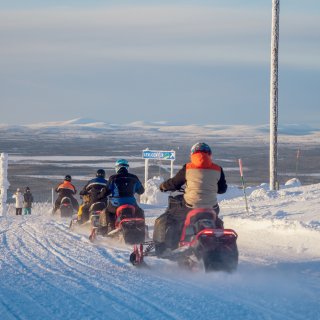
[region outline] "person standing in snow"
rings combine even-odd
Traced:
[[[71,183],[72,179],[71,175],[66,175],[63,182],[59,184],[58,185],[55,189],[55,190],[58,194],[58,198],[56,199],[55,204],[53,211],[53,214],[58,210],[61,204],[61,200],[65,197],[69,198],[71,200],[72,204],[74,210],[78,211],[79,206],[78,202],[74,197],[77,191],[76,190],[75,186]]]
[[[31,214],[31,210],[33,201],[33,196],[31,192],[29,187],[26,187],[25,192],[23,196],[24,196],[24,200],[23,204],[24,212],[25,215]]]
[[[13,197],[15,200],[16,215],[22,215],[22,210],[24,198],[22,193],[18,187],[17,190],[14,194]]]
[[[166,248],[173,249],[177,248],[185,219],[189,211],[195,208],[210,208],[214,210],[218,216],[220,210],[217,200],[217,194],[221,194],[225,193],[227,189],[227,185],[222,167],[221,167],[211,161],[212,152],[209,146],[205,143],[199,142],[192,146],[190,157],[191,162],[185,164],[175,176],[162,183],[159,187],[161,192],[170,191],[179,191],[185,185],[184,193],[176,204],[168,207],[165,213],[156,219],[154,227],[154,240],[156,244],[156,248],[157,254],[161,254]],[[218,228],[223,228],[223,221],[218,217],[216,223]]]

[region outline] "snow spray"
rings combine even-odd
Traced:
[[[242,161],[241,159],[238,159],[239,165],[240,173],[242,184],[244,196],[245,200],[246,212],[249,213],[248,203],[246,193],[246,188],[244,180],[243,172]]]

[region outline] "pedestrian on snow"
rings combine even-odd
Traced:
[[[22,210],[24,199],[23,195],[19,188],[16,189],[18,190],[14,193],[13,197],[15,200],[16,215],[22,215]]]
[[[24,199],[23,205],[24,211],[24,215],[26,215],[31,214],[31,210],[33,201],[33,196],[31,192],[29,187],[26,187],[25,192],[23,195]]]

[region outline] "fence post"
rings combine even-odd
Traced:
[[[0,216],[2,216],[6,215],[7,211],[7,189],[8,189],[10,185],[7,179],[8,159],[8,154],[4,153],[1,153],[0,160]]]
[[[54,198],[54,189],[52,188],[51,192],[52,190],[52,207],[54,208],[55,199]]]

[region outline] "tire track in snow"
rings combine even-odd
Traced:
[[[112,290],[102,284],[99,285],[99,276],[102,277],[102,273],[105,272],[104,268],[97,269],[82,263],[82,267],[86,267],[88,272],[79,271],[79,260],[72,258],[72,262],[64,253],[61,257],[61,252],[57,252],[55,246],[60,250],[64,251],[60,246],[59,241],[60,235],[51,238],[43,237],[43,234],[48,230],[38,231],[40,230],[27,222],[21,229],[22,236],[18,237],[13,241],[14,245],[9,249],[17,253],[15,258],[19,266],[34,277],[38,276],[39,281],[46,282],[54,290],[60,289],[57,285],[53,285],[48,281],[35,273],[29,266],[31,260],[39,269],[43,264],[42,271],[47,273],[52,270],[56,273],[60,263],[62,270],[66,269],[77,278],[81,278],[81,285],[85,287],[95,286],[95,294],[101,296],[109,296],[109,301],[105,301],[106,305],[111,301],[114,309],[119,311],[127,309],[132,318],[140,318],[141,309],[145,309],[150,316],[155,312],[161,317],[166,318],[177,318],[170,316],[172,315],[164,310],[158,309],[157,305],[145,300],[126,289],[124,285],[124,281],[112,285]],[[114,264],[112,260],[114,256],[110,255],[108,251],[99,247],[94,249],[89,242],[88,245],[91,256],[93,251],[97,251],[104,263],[107,261],[112,270],[110,281],[117,277],[118,271],[114,270]],[[48,263],[42,259],[38,259],[47,253],[47,250],[52,255],[57,257],[58,262],[48,267]],[[123,296],[131,296],[127,304]],[[95,274],[98,270],[100,273],[98,277]],[[121,272],[126,272],[129,270],[121,270]],[[62,290],[61,295],[66,294]],[[41,274],[40,270],[36,271]],[[81,243],[81,247],[85,247]],[[131,279],[135,281],[135,277]],[[73,266],[76,262],[76,267]],[[51,266],[57,266],[54,268]]]
[[[29,277],[33,277],[37,280],[41,280],[35,282],[44,282],[50,287],[50,291],[54,292],[57,291],[63,294],[63,299],[69,298],[67,297],[70,296],[69,300],[74,302],[78,300],[79,305],[84,305],[84,307],[91,307],[90,304],[85,303],[85,301],[79,300],[76,296],[72,295],[64,290],[63,290],[58,286],[46,280],[46,277],[40,277],[30,266],[29,268],[29,264],[24,262],[24,259],[30,263],[30,259],[32,259],[32,255],[30,255],[31,250],[26,250],[30,244],[28,242],[24,243],[21,237],[19,237],[10,240],[13,244],[15,239],[16,242],[15,246],[11,246],[10,250],[15,253],[11,255],[16,261],[25,274],[28,274]],[[91,310],[95,318],[100,314],[94,311],[96,310]],[[38,265],[39,263],[43,263],[43,259],[42,261],[38,259],[35,261],[35,265]],[[33,254],[33,257],[36,258],[37,254]],[[37,247],[32,245],[31,248],[35,248]],[[20,250],[24,248],[24,251]],[[36,237],[33,238],[37,240]],[[40,242],[38,240],[38,245]],[[107,293],[103,291],[102,293]],[[103,302],[108,302],[107,300]],[[19,294],[21,295],[21,291]],[[44,246],[41,247],[45,248]]]
[[[129,249],[127,245],[122,245],[123,248],[119,250],[118,248],[114,249],[114,246],[118,243],[113,240],[108,242],[102,241],[98,244],[93,244],[87,240],[88,246],[95,246],[97,251],[100,252],[107,261],[111,261],[112,265],[114,265],[114,253],[113,256],[110,252],[110,250],[113,252],[118,252],[118,258],[116,259],[117,265],[122,267],[121,272],[125,274],[133,271],[131,265],[128,264],[128,260],[129,254],[125,249]],[[158,318],[162,313],[165,319],[178,319],[181,318],[174,313],[167,312],[163,309],[159,309],[157,302],[145,298],[144,295],[136,295],[134,291],[126,289],[122,284],[117,284],[113,281],[120,275],[116,271],[111,280],[114,286],[124,294],[127,295],[131,295],[131,297],[134,297],[139,301],[144,303],[143,308],[147,305],[152,306],[157,310]],[[134,282],[136,282],[136,276],[138,275],[134,274],[132,280]],[[62,231],[65,232],[65,228],[62,228]],[[135,269],[134,272],[138,272]]]
[[[48,238],[45,238],[43,242],[36,236],[29,232],[28,232],[31,237],[33,237],[34,241],[40,246],[49,251],[61,264],[58,268],[63,270],[66,269],[70,272],[69,273],[74,275],[74,278],[81,279],[81,285],[85,287],[92,286],[93,282],[88,282],[88,275],[95,273],[90,273],[90,269],[92,269],[96,272],[99,271],[103,271],[102,269],[98,269],[86,264],[81,264],[87,268],[87,272],[81,271],[68,261],[70,260],[77,263],[77,267],[79,264],[79,260],[74,259],[69,256],[62,254],[58,251],[53,248]],[[116,308],[122,308],[127,307],[128,310],[136,314],[138,310],[134,309],[131,304],[127,304],[123,299],[119,298],[118,301],[115,301],[115,296],[110,294],[109,290],[105,290],[104,288],[100,288],[96,286],[96,290],[97,290],[99,294],[103,295],[106,300],[108,300],[104,302],[110,302],[111,300],[114,306],[116,303]],[[81,302],[88,307],[91,307],[85,302],[79,300],[81,304]],[[94,280],[96,280],[96,277],[90,277]],[[77,298],[76,297],[73,299],[78,300]],[[51,285],[53,284],[47,282]]]

